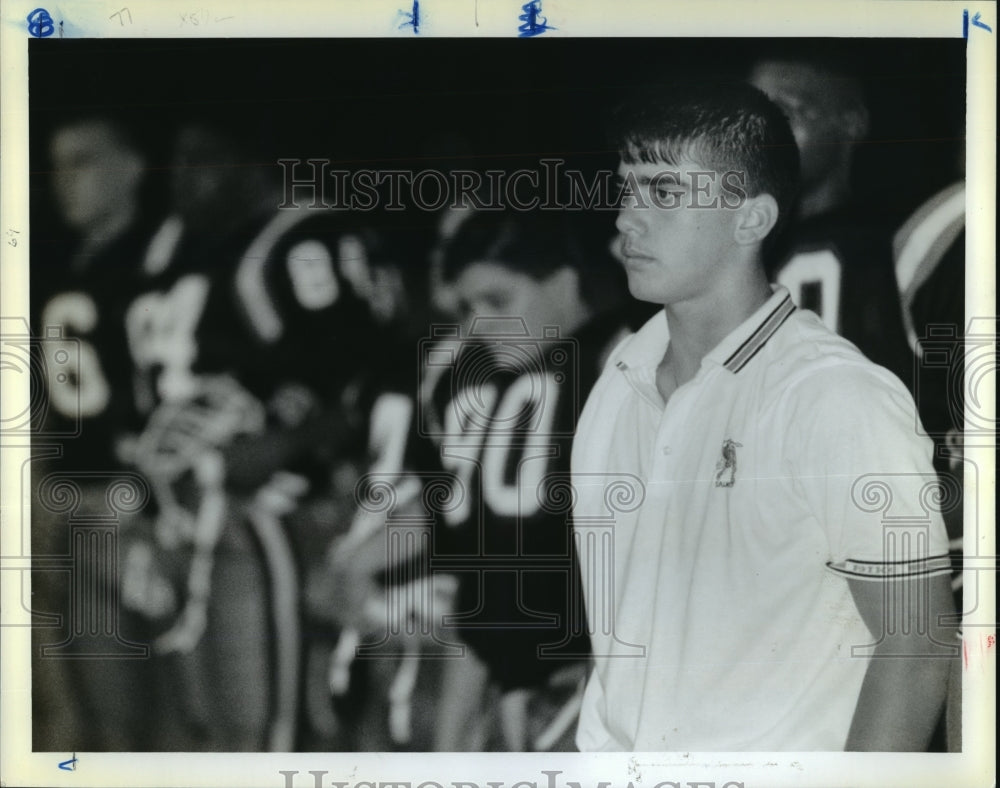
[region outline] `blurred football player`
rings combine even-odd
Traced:
[[[154,236],[143,259],[144,282],[124,315],[141,421],[130,447],[133,463],[149,477],[157,502],[154,527],[128,549],[123,587],[126,603],[145,613],[157,631],[153,649],[159,662],[164,709],[159,735],[162,749],[293,750],[299,725],[303,626],[301,603],[303,561],[314,552],[309,539],[329,540],[331,487],[352,411],[348,384],[377,340],[367,286],[367,258],[376,254],[374,236],[349,221],[345,212],[278,211],[280,182],[226,124],[197,122],[181,127],[171,172],[175,211]]]
[[[148,621],[157,694],[154,749],[219,749],[237,751],[264,747],[269,686],[260,689],[254,666],[267,663],[269,649],[247,627],[267,628],[265,577],[258,567],[253,540],[240,525],[240,516],[225,493],[221,451],[237,434],[263,428],[263,405],[231,376],[246,349],[226,310],[207,308],[259,227],[266,200],[259,172],[243,164],[241,146],[207,123],[194,122],[181,125],[175,140],[169,176],[171,212],[150,237],[138,261],[138,280],[120,322],[130,355],[130,383],[136,410],[122,454],[147,479],[154,496],[147,520],[123,534],[121,596],[125,608]]]
[[[857,210],[852,194],[851,170],[857,146],[867,137],[869,125],[869,114],[860,82],[844,59],[818,57],[792,48],[788,53],[760,59],[752,68],[749,81],[768,95],[787,115],[801,155],[801,188],[796,213],[786,231],[768,242],[767,263],[770,278],[788,288],[796,305],[817,313],[828,327],[855,343],[870,360],[891,370],[912,388],[912,354],[906,341],[892,259],[890,229]]]
[[[38,414],[52,422],[39,425],[45,433],[64,433],[66,424],[84,418],[89,429],[81,429],[80,439],[65,442],[63,460],[73,455],[93,468],[116,467],[113,429],[124,430],[131,407],[128,380],[128,352],[121,330],[122,314],[138,276],[139,262],[151,229],[142,192],[146,175],[146,155],[122,123],[109,118],[83,117],[56,128],[51,138],[52,194],[59,214],[71,231],[70,245],[65,249],[39,231],[32,264],[32,306],[39,329],[50,328],[82,343],[76,367],[61,386],[55,378],[48,382],[46,405]],[[46,369],[65,371],[53,358],[46,358]],[[53,357],[58,343],[45,352]]]
[[[411,442],[431,442],[436,456],[430,469],[444,472],[450,491],[434,525],[433,546],[424,557],[424,569],[437,579],[450,576],[457,582],[453,613],[440,621],[442,608],[434,609],[436,638],[468,646],[463,657],[445,661],[434,748],[441,750],[503,749],[508,751],[568,748],[583,673],[589,653],[582,617],[565,500],[558,500],[558,478],[565,470],[579,399],[599,372],[599,357],[626,331],[617,316],[596,315],[587,286],[589,268],[611,263],[602,256],[587,259],[571,240],[563,215],[475,212],[466,217],[445,247],[441,268],[443,280],[453,291],[465,326],[442,345],[440,332],[426,347],[422,383],[433,377],[409,409]],[[386,562],[386,530],[371,528],[367,545],[345,542],[341,562],[368,573]],[[395,490],[406,490],[404,473]],[[424,478],[416,474],[416,491]]]
[[[59,122],[50,136],[51,193],[58,216],[70,230],[68,244],[60,244],[42,222],[33,223],[31,273],[32,330],[39,338],[41,378],[32,380],[35,418],[32,525],[33,553],[40,558],[70,553],[70,529],[65,516],[36,494],[49,473],[69,474],[81,497],[75,516],[107,515],[106,486],[126,469],[117,449],[133,413],[127,347],[121,328],[144,246],[152,229],[144,186],[147,180],[147,153],[126,121],[96,114],[78,116]],[[150,728],[136,700],[146,693],[145,659],[66,659],[87,651],[78,638],[72,638],[58,656],[37,660],[32,674],[35,689],[34,728],[36,746],[44,749],[113,750],[142,749]],[[34,574],[34,592],[38,610],[60,611],[71,632],[84,625],[71,614],[68,591],[57,575],[39,571]],[[56,644],[62,631],[34,628],[35,653]],[[136,621],[118,616],[119,637],[143,642],[144,636]],[[98,600],[88,598],[84,603],[89,613]],[[73,709],[76,719],[56,721]],[[59,676],[72,682],[72,689],[63,685]]]
[[[315,718],[330,714],[343,734],[340,747],[353,750],[428,750],[434,748],[434,712],[440,672],[440,645],[420,638],[407,638],[388,652],[356,660],[356,649],[386,630],[386,607],[391,597],[416,596],[431,590],[438,594],[437,608],[448,605],[448,583],[431,579],[413,564],[414,574],[404,579],[389,577],[384,556],[365,556],[362,548],[375,537],[384,543],[384,523],[374,514],[358,507],[359,494],[351,490],[350,532],[335,539],[323,564],[312,576],[307,592],[314,617],[332,622],[328,631],[336,634],[336,648],[327,652],[322,692],[314,692],[312,678],[306,702]],[[437,241],[425,255],[426,228],[408,216],[401,228],[390,223],[382,227],[382,243],[366,252],[362,245],[348,245],[345,264],[362,257],[370,274],[359,283],[359,290],[379,293],[376,303],[395,308],[373,308],[373,315],[386,335],[377,357],[370,358],[361,382],[359,400],[364,417],[365,463],[362,470],[393,486],[397,511],[411,510],[419,519],[421,484],[406,474],[439,468],[435,447],[414,432],[422,392],[434,390],[432,381],[418,369],[419,343],[442,313],[453,319],[453,297],[442,286],[440,244],[449,238],[467,214],[464,210],[447,210],[437,222]],[[427,626],[431,620],[429,613],[410,606],[402,613],[411,625]],[[395,239],[393,255],[378,251],[390,237]],[[433,344],[440,350],[453,346],[453,340],[444,337]],[[409,656],[401,660],[395,650],[408,650]]]
[[[415,263],[408,233],[374,218],[345,213],[300,215],[266,249],[251,248],[241,264],[236,279],[241,307],[248,315],[258,362],[241,377],[268,402],[269,425],[260,435],[242,437],[226,451],[230,488],[236,491],[262,486],[277,469],[305,481],[297,505],[283,517],[302,588],[303,647],[307,659],[300,745],[312,749],[342,749],[350,735],[343,719],[332,718],[320,699],[328,696],[325,668],[340,626],[327,613],[328,602],[315,605],[316,587],[324,585],[324,552],[331,539],[346,532],[354,512],[356,479],[369,460],[368,421],[374,388],[410,370],[398,353],[420,311],[420,297],[411,283]],[[259,523],[268,510],[256,504],[250,513]]]

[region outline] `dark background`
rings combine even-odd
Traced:
[[[632,86],[662,76],[737,79],[754,59],[788,47],[788,43],[774,39],[539,39],[31,40],[29,47],[29,67],[33,217],[49,216],[46,142],[51,125],[79,112],[115,115],[131,124],[152,158],[154,179],[166,167],[172,131],[185,119],[204,118],[226,122],[246,140],[253,163],[274,167],[276,158],[313,156],[332,159],[338,167],[421,168],[439,163],[515,167],[543,156],[560,156],[582,169],[617,166],[604,135],[603,121],[610,107]],[[872,119],[869,136],[856,155],[855,192],[863,207],[896,224],[934,191],[956,179],[965,119],[965,41],[961,39],[815,39],[795,42],[796,49],[836,55],[855,65],[866,91]]]

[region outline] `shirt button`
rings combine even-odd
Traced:
[[[671,448],[668,446],[663,446],[662,451],[663,455],[670,455],[671,453]]]

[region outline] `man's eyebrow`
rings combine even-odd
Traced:
[[[653,185],[658,186],[668,186],[683,189],[691,188],[686,179],[680,179],[678,172],[668,171],[664,171],[650,176],[643,176],[638,179],[639,184],[645,186]]]
[[[620,173],[615,173],[615,182],[622,183],[628,180],[633,180],[639,185],[649,185],[655,181],[659,183],[667,182],[673,184],[680,184],[679,174],[675,171],[666,170],[650,175],[623,175]]]

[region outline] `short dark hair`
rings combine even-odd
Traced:
[[[442,273],[446,281],[453,281],[459,277],[464,269],[474,262],[493,262],[541,281],[564,267],[581,268],[582,254],[572,236],[568,218],[559,212],[538,210],[529,212],[476,210],[463,223],[443,248]]]
[[[663,163],[675,166],[685,159],[719,173],[734,171],[743,174],[746,193],[752,197],[766,192],[776,199],[779,209],[779,225],[789,216],[797,195],[799,180],[799,152],[788,121],[780,109],[761,91],[745,82],[721,80],[709,83],[675,83],[642,87],[614,111],[610,126],[611,138],[625,163]]]

